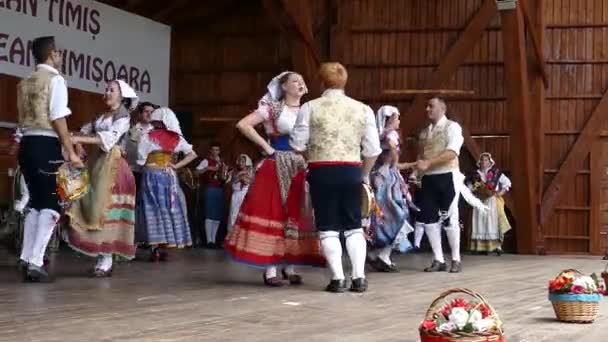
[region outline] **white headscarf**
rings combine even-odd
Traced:
[[[119,86],[122,98],[126,98],[131,99],[131,103],[129,108],[128,109],[129,111],[133,111],[137,107],[138,103],[138,97],[134,89],[128,84],[125,81],[116,79],[118,80],[114,80]]]
[[[490,164],[489,168],[491,168],[495,165],[495,161],[494,161],[492,156],[491,153],[487,152],[482,152],[484,153],[481,153],[476,164],[478,168],[479,167],[480,167],[482,157],[488,157]]]
[[[168,131],[169,130],[179,134],[183,136],[179,121],[176,116],[174,112],[169,108],[165,107],[161,107],[153,111],[151,115],[151,121],[162,121]]]
[[[240,154],[239,157],[238,162],[240,162],[240,160],[244,158],[245,160],[245,166],[250,167],[253,165],[251,158],[246,154]]]
[[[386,121],[395,114],[400,115],[400,113],[397,107],[388,105],[383,105],[378,111],[376,117],[376,122],[379,135],[382,135],[384,132],[386,124]]]
[[[296,73],[292,71],[284,71],[276,76],[268,83],[267,88],[267,93],[261,98],[260,102],[264,101],[267,102],[278,102],[282,100],[284,93],[281,82],[281,78],[288,74]],[[305,95],[308,91],[307,86],[304,84],[305,91]]]

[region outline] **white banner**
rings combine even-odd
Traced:
[[[171,31],[169,26],[129,13],[95,1],[45,0],[0,0],[0,73],[21,77],[25,77],[33,71],[35,64],[31,51],[31,41],[36,37],[54,35],[59,48],[64,51],[64,62],[61,71],[67,79],[68,86],[87,91],[101,93],[105,92],[105,82],[118,78],[126,81],[135,89],[142,100],[153,102],[160,105],[168,105]]]

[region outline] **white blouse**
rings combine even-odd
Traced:
[[[142,137],[138,145],[138,154],[137,165],[145,165],[148,155],[151,153],[159,151],[163,151],[163,148],[157,143],[151,140],[148,133],[145,133]],[[182,136],[179,136],[179,141],[178,143],[172,152],[174,154],[182,152],[185,154],[190,154],[193,150],[193,146],[186,141]]]
[[[96,135],[100,138],[102,143],[99,147],[106,153],[110,151],[114,146],[118,144],[120,140],[128,131],[130,127],[130,117],[124,117],[114,121],[112,115],[106,117],[103,115],[97,118],[94,122],[86,124],[81,128],[80,132],[84,134],[92,134],[94,126],[95,128]]]
[[[277,129],[279,134],[284,135],[288,135],[292,130],[296,122],[299,110],[299,107],[292,107],[284,106],[283,110],[281,114],[276,122]],[[255,113],[264,120],[264,127],[267,134],[274,134],[275,130],[273,125],[272,118],[270,115],[270,106],[266,105],[261,105],[256,109]]]

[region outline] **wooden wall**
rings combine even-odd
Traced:
[[[347,90],[351,96],[367,102],[375,109],[384,104],[396,105],[405,114],[414,98],[382,95],[385,89],[423,89],[484,0],[309,0],[309,5],[317,47],[323,60],[338,60],[348,67],[350,78]],[[172,48],[171,84],[171,106],[177,111],[192,112],[193,140],[200,153],[204,153],[211,140],[220,140],[229,161],[242,151],[257,157],[257,150],[237,133],[234,126],[238,119],[254,109],[271,77],[293,66],[288,33],[271,17],[261,1],[249,1],[204,22],[174,29]],[[608,48],[604,43],[608,38],[608,7],[603,0],[528,0],[533,6],[541,3],[544,14],[543,49],[548,66],[549,82],[545,100],[531,113],[542,125],[535,133],[539,143],[538,170],[530,170],[530,177],[542,178],[541,190],[547,188],[593,110],[608,87]],[[508,173],[514,168],[511,147],[511,125],[513,118],[507,111],[504,61],[500,16],[497,11],[465,61],[442,87],[473,90],[473,95],[449,98],[449,115],[461,124],[483,151],[491,152],[499,166]],[[601,253],[608,248],[608,124],[604,124],[603,139],[596,137],[590,156],[562,189],[558,204],[541,231],[547,253]],[[75,113],[72,128],[97,110],[100,101],[96,96],[71,90],[71,106]],[[14,120],[14,78],[0,76],[0,120]],[[403,136],[414,137],[425,122],[423,111],[402,117]],[[464,171],[473,171],[473,157],[463,148],[461,159]],[[416,139],[408,139],[404,158],[411,158]],[[530,53],[530,74],[535,72],[533,59]],[[512,192],[521,191],[516,183]],[[512,195],[507,202],[512,205]]]

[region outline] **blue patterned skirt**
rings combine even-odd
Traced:
[[[405,198],[403,182],[404,181],[396,167],[389,167],[386,165],[381,165],[372,172],[372,184],[374,188],[375,195],[375,199],[381,211],[381,215],[372,214],[371,221],[371,244],[373,248],[381,248],[389,246],[402,252],[406,252],[412,249],[411,244],[406,236],[413,230],[409,222],[410,213]]]
[[[174,171],[145,168],[143,172],[137,205],[136,228],[136,238],[139,243],[146,243],[152,245],[163,245],[180,248],[192,245],[186,202],[184,195]]]

